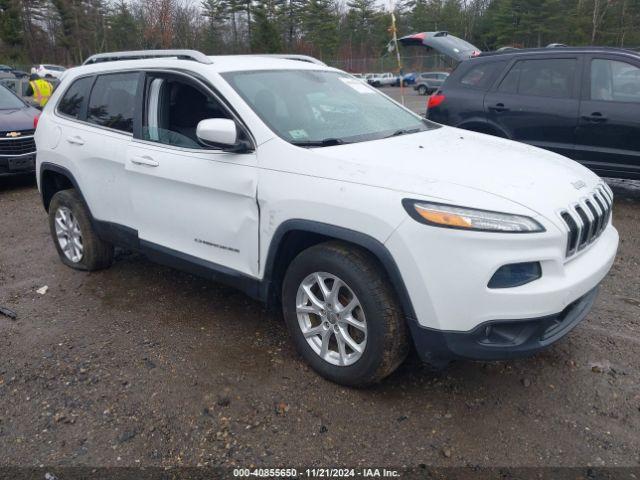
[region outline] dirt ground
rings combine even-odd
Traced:
[[[413,88],[413,86],[405,86],[402,90],[398,87],[384,87],[380,89],[381,91],[395,100],[403,104],[408,108],[421,116],[425,115],[428,96],[424,96],[417,93]]]
[[[605,279],[595,309],[565,340],[533,358],[505,363],[456,363],[444,372],[434,373],[413,357],[381,385],[365,390],[351,390],[329,383],[310,371],[293,350],[281,319],[238,291],[153,264],[136,254],[120,254],[112,269],[87,275],[61,265],[49,235],[47,218],[31,178],[0,179],[0,304],[18,312],[16,321],[0,315],[0,465],[163,466],[185,465],[262,466],[414,466],[420,464],[446,466],[640,466],[640,203],[640,184],[615,182],[616,201],[614,221],[621,234],[620,250],[611,274]],[[44,296],[35,290],[48,285]]]

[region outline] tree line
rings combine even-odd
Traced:
[[[395,0],[393,5],[386,0],[0,0],[0,58],[5,62],[17,64],[48,62],[69,65],[79,64],[91,54],[106,51],[166,48],[194,48],[210,54],[293,52],[312,55],[334,64],[354,59],[379,58],[388,54],[392,10],[396,16],[399,36],[417,32],[446,30],[471,42],[484,51],[506,46],[534,47],[556,42],[574,45],[640,46],[640,0]]]

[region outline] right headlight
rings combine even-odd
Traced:
[[[476,231],[510,233],[530,233],[545,232],[544,227],[537,221],[531,217],[506,213],[469,208],[418,200],[405,199],[402,204],[411,217],[420,222],[428,225],[440,227]]]

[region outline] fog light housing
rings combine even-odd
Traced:
[[[532,282],[542,277],[542,270],[539,262],[528,262],[526,263],[509,264],[501,267],[497,270],[489,282],[488,287],[492,289],[500,289],[518,287]]]

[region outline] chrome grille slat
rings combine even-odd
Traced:
[[[571,257],[591,244],[604,232],[610,221],[612,212],[613,200],[613,195],[607,184],[600,184],[588,195],[566,209],[561,210],[559,214],[568,232],[567,237],[566,258]]]
[[[593,218],[592,221],[592,226],[589,239],[589,243],[592,243],[595,239],[599,232],[601,220],[601,216],[598,210],[595,205],[590,199],[585,200],[585,204],[588,208]]]
[[[598,208],[600,212],[601,217],[598,229],[598,234],[602,232],[606,226],[607,222],[607,209],[606,204],[597,190],[594,194],[594,199]]]
[[[605,188],[601,186],[599,186],[597,190],[609,205],[611,205],[611,200]]]

